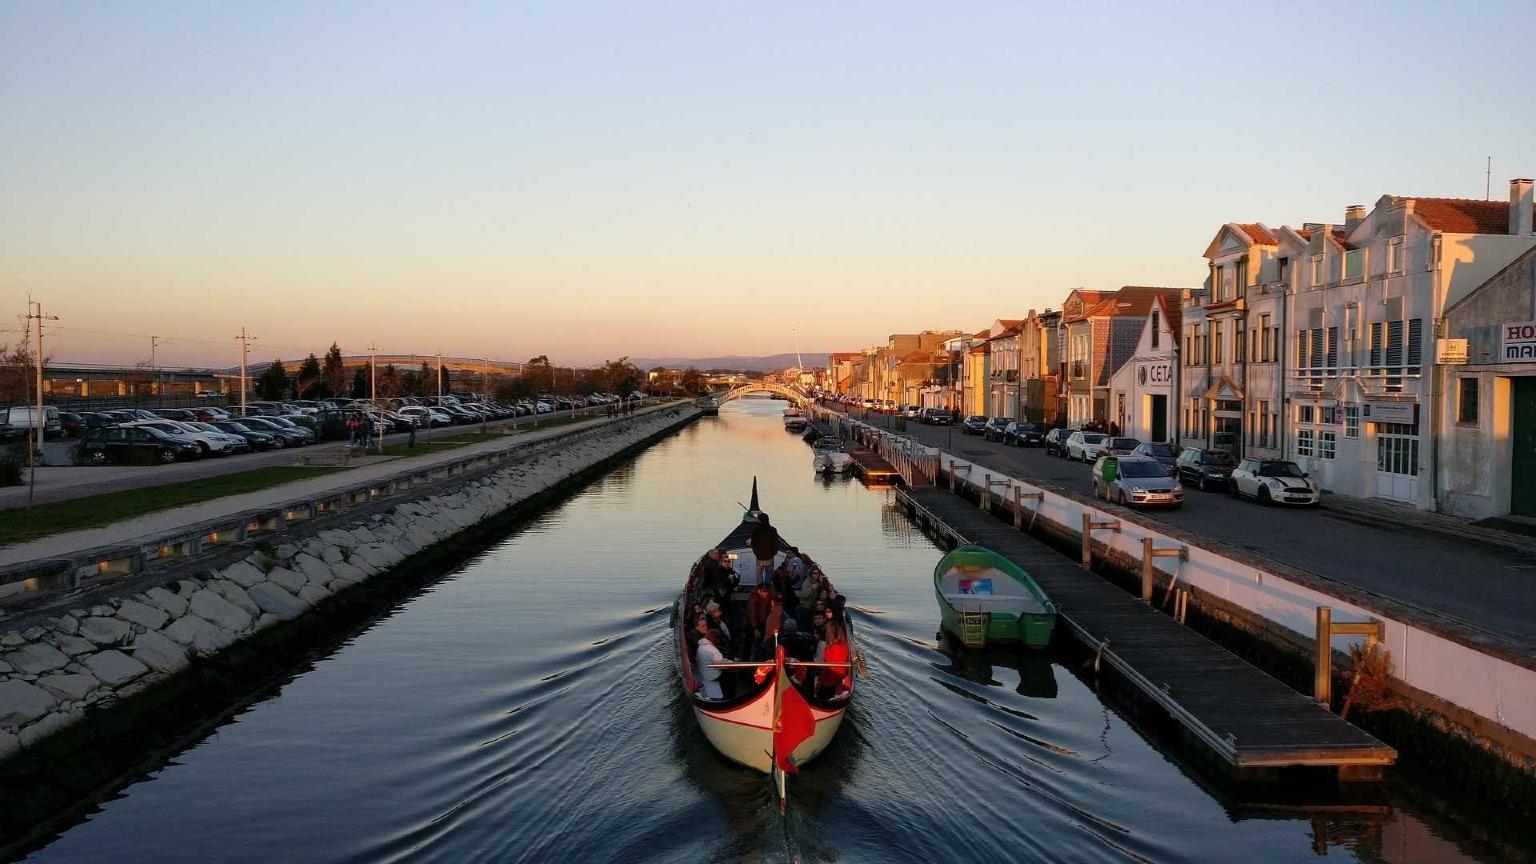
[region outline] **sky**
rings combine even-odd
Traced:
[[[160,365],[234,365],[240,327],[257,336],[252,357],[295,359],[337,341],[346,352],[383,351],[590,363],[613,357],[781,353],[850,350],[920,329],[967,329],[1059,304],[1072,288],[1199,284],[1205,247],[1224,222],[1342,221],[1344,207],[1390,194],[1484,197],[1486,157],[1493,156],[1493,197],[1506,198],[1509,178],[1536,176],[1536,128],[1530,60],[1536,3],[1347,3],[1315,8],[1233,3],[584,2],[394,3],[31,2],[0,2],[0,307],[22,315],[30,296],[53,316],[44,353],[56,361],[130,363],[146,360],[155,334]],[[0,314],[0,343],[23,335]]]

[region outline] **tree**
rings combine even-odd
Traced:
[[[299,398],[310,398],[322,384],[323,377],[321,364],[315,354],[311,353],[306,358],[298,369],[296,376],[296,393]]]
[[[24,343],[13,348],[9,346],[0,347],[0,398],[7,402],[18,403],[31,403],[35,384],[35,364],[34,357]]]
[[[630,362],[626,355],[616,360],[607,361],[601,370],[601,389],[605,392],[626,396],[638,388],[644,377],[640,369]]]
[[[421,374],[416,370],[408,369],[399,372],[400,386],[400,395],[413,396],[422,395],[423,389]]]
[[[377,394],[381,399],[392,398],[400,394],[401,380],[397,368],[392,364],[388,364],[378,373],[377,386]]]
[[[520,376],[515,376],[499,380],[493,392],[493,398],[499,402],[510,402],[530,398],[535,395],[536,389],[529,378]]]
[[[155,377],[148,361],[141,361],[135,365],[134,369],[122,378],[128,396],[145,396],[154,394]]]
[[[531,382],[534,389],[548,392],[554,392],[554,370],[547,356],[542,354],[531,358],[525,365],[524,374]]]
[[[436,370],[430,367],[424,360],[417,376],[417,386],[412,395],[423,396],[435,396],[437,392],[436,375]]]
[[[322,369],[322,376],[325,395],[329,397],[342,397],[346,390],[346,381],[345,370],[341,351],[334,341],[326,353]]]
[[[690,367],[682,373],[680,383],[686,393],[690,395],[702,395],[706,389],[703,373],[696,368]]]
[[[370,379],[367,367],[359,366],[353,373],[351,388],[351,397],[355,399],[369,399]]]
[[[258,397],[269,400],[278,400],[285,397],[288,387],[287,373],[281,360],[274,360],[256,380],[256,388]]]

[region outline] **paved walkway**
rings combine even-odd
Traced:
[[[1215,540],[1257,556],[1410,606],[1425,615],[1504,642],[1521,653],[1536,657],[1536,543],[1529,537],[1475,525],[1464,520],[1373,501],[1328,494],[1320,509],[1288,509],[1232,499],[1224,492],[1200,492],[1188,488],[1184,506],[1178,511],[1143,511],[1136,517],[1152,524],[1162,523]],[[1045,455],[1042,449],[1013,447],[963,434],[961,429],[929,426],[906,423],[905,434],[964,459],[1018,478],[1087,495],[1092,493],[1089,466]],[[892,417],[871,413],[866,422],[890,428]]]
[[[0,488],[0,509],[22,507],[32,503],[45,503],[129,489],[146,488],[265,467],[297,465],[302,457],[338,455],[347,449],[346,442],[336,441],[318,443],[298,448],[202,459],[171,465],[149,465],[73,466],[66,464],[75,441],[49,443],[48,466],[37,469],[35,489],[24,486]],[[482,427],[474,424],[419,432],[418,442],[478,433]],[[486,428],[490,431],[539,428],[531,417],[489,422]],[[394,457],[368,456],[358,449],[347,463],[352,466],[363,466]],[[408,439],[408,433],[395,433],[385,437],[385,445],[404,444]],[[552,418],[546,415],[539,422],[547,424]]]
[[[530,430],[502,440],[492,440],[422,455],[379,460],[374,463],[244,494],[230,496],[152,513],[104,526],[59,534],[0,549],[0,566],[60,557],[82,550],[125,542],[159,532],[176,531],[190,524],[220,518],[251,509],[269,507],[294,498],[323,494],[335,488],[354,485],[424,467],[540,440],[586,428],[634,419],[597,417],[593,419],[541,430]],[[643,410],[636,417],[677,406],[663,405]]]

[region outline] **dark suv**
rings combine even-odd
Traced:
[[[1186,448],[1179,455],[1175,468],[1179,480],[1187,484],[1193,484],[1202,491],[1207,491],[1212,488],[1225,487],[1229,484],[1231,474],[1237,463],[1232,454],[1224,450],[1193,448]]]
[[[985,440],[991,440],[1002,441],[1004,436],[1005,429],[1010,422],[1007,418],[1000,417],[996,417],[987,421],[982,433]]]
[[[930,425],[940,425],[947,426],[952,423],[952,415],[946,409],[932,409],[926,416],[924,422]]]
[[[988,422],[986,417],[982,415],[971,415],[964,418],[962,425],[962,429],[965,434],[972,435],[982,435]]]

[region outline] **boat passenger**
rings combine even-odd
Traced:
[[[850,654],[846,636],[841,625],[834,621],[827,625],[826,636],[818,648],[816,658],[817,662],[836,663],[848,663]],[[835,697],[840,689],[844,688],[847,680],[848,670],[842,667],[824,667],[819,670],[816,692],[818,698],[827,699]]]
[[[731,643],[731,630],[724,619],[723,612],[719,604],[711,600],[707,605],[705,610],[708,623],[712,630],[718,631],[725,641],[717,644],[718,648]]]
[[[729,568],[725,565],[723,557],[723,550],[715,548],[708,551],[702,564],[701,575],[703,592],[710,596],[718,596],[723,586],[729,585]]]
[[[695,653],[695,676],[699,684],[699,695],[707,699],[717,700],[724,699],[720,683],[721,669],[710,668],[709,664],[726,662],[724,656],[714,644],[706,619],[700,618],[696,624],[696,631],[699,635],[698,643]]]
[[[780,545],[779,533],[770,523],[768,514],[759,511],[756,516],[757,524],[752,533],[749,543],[757,562],[756,581],[762,582],[767,580]]]
[[[762,633],[757,645],[755,660],[767,659],[773,656],[775,642],[784,621],[785,613],[781,599],[776,596],[772,596],[770,602],[770,609],[766,617]]]
[[[769,584],[764,582],[756,585],[748,598],[746,606],[746,631],[743,636],[750,641],[746,653],[752,655],[752,659],[761,659],[756,656],[757,646],[761,643],[768,616],[771,610],[772,593]]]

